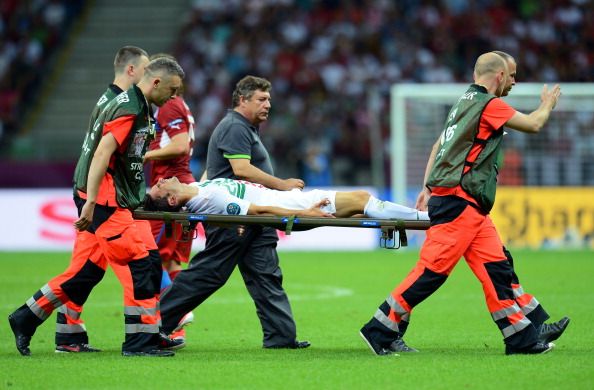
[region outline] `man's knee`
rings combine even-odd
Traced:
[[[61,288],[71,301],[78,305],[83,305],[86,301],[93,288],[104,278],[105,270],[101,268],[94,263],[88,260],[84,265],[73,277],[61,284]]]
[[[149,253],[149,260],[151,264],[151,270],[150,277],[154,286],[156,286],[155,293],[159,293],[160,289],[162,274],[162,262],[160,254],[158,249],[152,249],[148,251]]]
[[[153,298],[155,294],[159,292],[161,279],[160,260],[159,261],[159,271],[157,274],[155,265],[156,263],[155,259],[150,256],[142,259],[130,261],[128,264],[132,278],[134,297],[135,299],[140,300]]]
[[[513,291],[511,285],[512,285],[514,273],[511,265],[508,260],[485,263],[485,269],[496,291],[498,299],[503,300],[510,299],[514,299]]]
[[[363,214],[365,207],[369,201],[371,195],[367,191],[361,190],[355,190],[357,191],[338,192],[336,196],[336,206],[337,210],[336,215],[338,217],[350,217],[359,214]]]
[[[368,192],[363,190],[357,190],[352,192],[354,201],[354,203],[361,207],[362,211],[369,200],[371,196],[372,195]]]

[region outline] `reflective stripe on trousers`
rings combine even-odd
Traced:
[[[32,297],[27,300],[26,304],[30,309],[38,318],[42,320],[46,320],[51,314],[54,310],[60,307],[63,303],[51,289],[47,283]]]

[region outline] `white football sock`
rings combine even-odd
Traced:
[[[418,211],[417,209],[411,208],[387,201],[382,201],[372,196],[371,196],[364,209],[365,215],[372,218],[385,219],[419,220],[429,220],[428,213],[425,211]]]

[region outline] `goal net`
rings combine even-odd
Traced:
[[[561,83],[562,95],[548,122],[539,134],[527,134],[509,129],[504,141],[504,164],[499,176],[499,185],[530,186],[570,186],[575,187],[594,186],[594,83]],[[468,84],[394,84],[391,89],[391,140],[390,145],[392,198],[399,202],[410,204],[421,189],[426,165],[432,146],[440,134],[449,109],[468,88]],[[529,113],[538,107],[543,84],[531,83],[519,83],[504,100],[521,112]]]

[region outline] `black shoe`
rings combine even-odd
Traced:
[[[567,327],[571,319],[567,317],[563,317],[563,318],[556,322],[549,324],[544,323],[540,326],[538,330],[539,334],[538,337],[538,341],[542,343],[548,343],[552,341],[557,340],[563,333]]]
[[[155,350],[145,351],[122,351],[122,356],[128,357],[137,356],[160,357],[171,357],[175,355],[175,352],[169,350],[153,349]]]
[[[78,353],[97,352],[101,352],[101,350],[93,347],[88,344],[84,343],[78,343],[74,344],[62,345],[57,345],[55,351],[57,353]]]
[[[552,350],[556,345],[552,343],[545,343],[537,342],[537,343],[527,348],[522,348],[520,349],[511,347],[506,345],[505,353],[506,355],[521,354],[543,354],[547,353]]]
[[[290,349],[302,349],[309,348],[311,345],[312,344],[308,341],[297,341],[297,340],[291,345],[287,347]]]
[[[311,343],[307,341],[299,341],[295,340],[293,343],[285,345],[280,345],[264,346],[264,348],[269,349],[303,349],[307,348],[311,346]]]
[[[168,336],[161,332],[160,334],[159,332],[159,345],[158,349],[161,350],[175,350],[180,349],[185,347],[185,340],[177,339],[172,339]]]
[[[368,332],[364,327],[360,331],[360,335],[371,350],[374,354],[383,356],[386,355],[393,355],[398,356],[398,354],[395,354],[395,351],[391,350],[390,347],[384,347],[380,345],[373,341]]]
[[[398,338],[398,339],[391,343],[388,349],[393,352],[409,352],[413,353],[415,352],[419,352],[418,350],[412,347],[408,346],[402,338]]]
[[[29,347],[31,339],[31,336],[25,335],[23,331],[17,322],[16,318],[11,314],[8,318],[9,322],[15,338],[16,347],[22,356],[30,356],[31,354]]]

